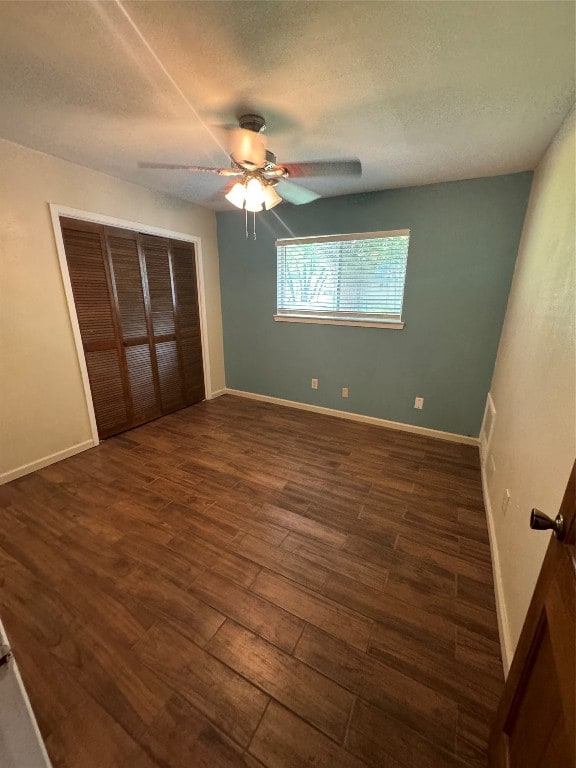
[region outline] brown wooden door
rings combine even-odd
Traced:
[[[183,364],[184,390],[185,404],[190,405],[205,398],[202,356],[201,334],[194,246],[190,243],[171,240],[170,244],[172,257],[175,291],[175,300],[177,324]]]
[[[110,276],[105,238],[101,227],[71,220],[61,220],[62,231],[69,271],[90,384],[99,437],[104,438],[126,429],[131,425],[128,388],[124,372],[125,362]]]
[[[144,261],[150,306],[151,326],[151,346],[153,347],[157,363],[160,396],[162,411],[166,413],[182,408],[186,404],[184,396],[184,374],[177,336],[175,309],[176,302],[172,260],[168,239],[140,234],[139,238]]]
[[[564,516],[565,536],[562,542],[552,538],[550,542],[513,661],[492,731],[490,743],[490,766],[497,768],[574,768],[576,764],[576,663],[575,600],[576,596],[575,522],[576,498],[576,466],[575,462],[559,512]]]
[[[189,243],[63,218],[61,224],[74,297],[87,365],[99,436],[104,438],[204,399],[202,352],[194,247]]]
[[[105,228],[105,235],[110,261],[115,303],[117,308],[122,343],[124,350],[130,395],[131,427],[150,420],[162,414],[158,379],[153,346],[150,339],[151,333],[138,241],[137,233],[122,229]]]

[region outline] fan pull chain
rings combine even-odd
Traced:
[[[245,236],[247,240],[249,236],[248,227],[248,210],[244,208],[245,214]],[[253,228],[252,237],[255,241],[257,239],[256,232],[256,219],[255,212],[253,212]]]

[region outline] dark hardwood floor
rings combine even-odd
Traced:
[[[109,440],[91,450],[0,487],[0,614],[8,633],[54,766],[73,768],[232,768],[240,766],[278,768],[478,768],[486,765],[487,732],[503,685],[488,541],[476,448],[228,396],[181,411]]]

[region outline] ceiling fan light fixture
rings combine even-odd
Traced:
[[[253,176],[246,180],[234,183],[225,195],[226,199],[237,208],[255,213],[260,212],[265,209],[269,210],[281,202],[282,198],[278,194],[272,184],[267,184],[257,177]]]
[[[274,152],[268,150],[261,134],[266,128],[265,120],[261,115],[250,113],[238,117],[239,128],[233,130],[229,141],[231,164],[229,168],[143,162],[138,164],[141,168],[164,169],[209,173],[228,178],[236,177],[237,181],[229,183],[224,190],[225,199],[238,209],[255,213],[265,209],[270,210],[284,200],[295,205],[310,203],[321,195],[287,181],[288,177],[358,176],[362,175],[362,164],[357,158],[335,159],[278,164]],[[276,191],[275,184],[282,182],[281,190],[283,197]]]
[[[281,202],[282,202],[282,197],[278,194],[273,185],[267,184],[264,188],[263,192],[264,196],[264,206],[266,210],[270,210]]]
[[[225,194],[225,198],[231,203],[239,209],[243,209],[246,197],[246,188],[244,182],[235,182],[229,191]]]

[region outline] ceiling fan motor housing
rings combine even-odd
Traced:
[[[231,138],[231,156],[235,163],[244,168],[250,170],[263,167],[266,162],[266,150],[265,141],[259,130],[254,130],[246,126],[249,124],[248,118],[255,119],[259,116],[250,115],[240,119],[240,127],[233,132]],[[264,124],[263,118],[257,118]],[[251,123],[253,126],[257,123]]]
[[[264,119],[262,116],[254,114],[249,114],[239,117],[239,127],[257,133],[263,133],[266,129],[266,124]]]

